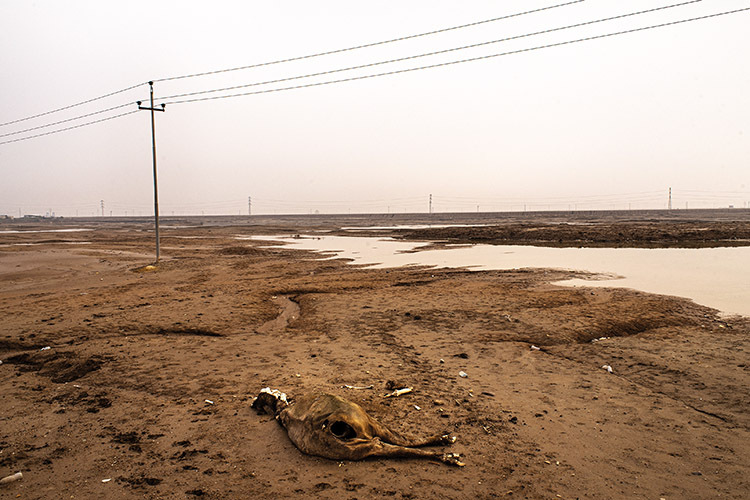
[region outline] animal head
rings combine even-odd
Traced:
[[[259,395],[254,400],[251,407],[255,409],[260,413],[264,413],[275,416],[289,404],[286,394],[274,389],[273,390],[268,387],[261,389]]]

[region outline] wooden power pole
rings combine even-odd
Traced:
[[[158,262],[160,258],[159,224],[158,190],[157,175],[157,161],[155,137],[155,128],[154,111],[165,111],[165,104],[161,104],[161,108],[155,108],[154,106],[153,81],[149,81],[150,91],[150,107],[141,106],[141,101],[137,101],[138,108],[142,110],[149,110],[151,114],[152,142],[153,170],[154,194],[154,202],[156,250],[156,262]]]

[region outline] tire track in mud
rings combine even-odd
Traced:
[[[723,416],[697,407],[686,399],[673,394],[669,394],[652,383],[650,384],[645,381],[635,379],[634,377],[619,373],[612,373],[611,375],[639,387],[670,400],[696,412],[719,420],[730,425],[729,429],[737,427],[743,428],[742,424],[738,422],[730,416]],[[597,371],[598,364],[587,362],[562,352],[554,352],[542,348],[541,352],[547,355],[579,364],[584,367],[589,368],[593,371]]]

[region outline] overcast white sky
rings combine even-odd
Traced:
[[[377,212],[427,211],[430,193],[435,211],[554,209],[666,208],[668,187],[673,187],[675,207],[747,206],[750,200],[750,11],[658,29],[391,76],[242,97],[169,105],[156,119],[161,214],[246,214],[251,195],[254,213]],[[0,122],[5,123],[155,79],[248,65],[390,39],[558,4],[567,0],[483,1],[305,1],[263,2],[3,0],[0,4]],[[53,135],[0,145],[0,214],[89,215],[100,212],[101,199],[107,215],[153,214],[150,115],[143,112]],[[671,4],[679,1],[587,0],[577,4],[408,41],[289,63],[154,84],[158,97],[302,75],[478,43]],[[706,0],[689,5],[614,21],[398,63],[237,90],[247,92],[357,76],[493,54],[749,7],[750,1]],[[1,137],[3,142],[134,110],[136,99],[148,100],[148,85],[56,114],[0,127],[0,136],[124,104],[124,108],[52,127]]]

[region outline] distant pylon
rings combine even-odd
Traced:
[[[669,194],[668,209],[671,210],[672,208],[672,189],[670,186],[669,190]]]

